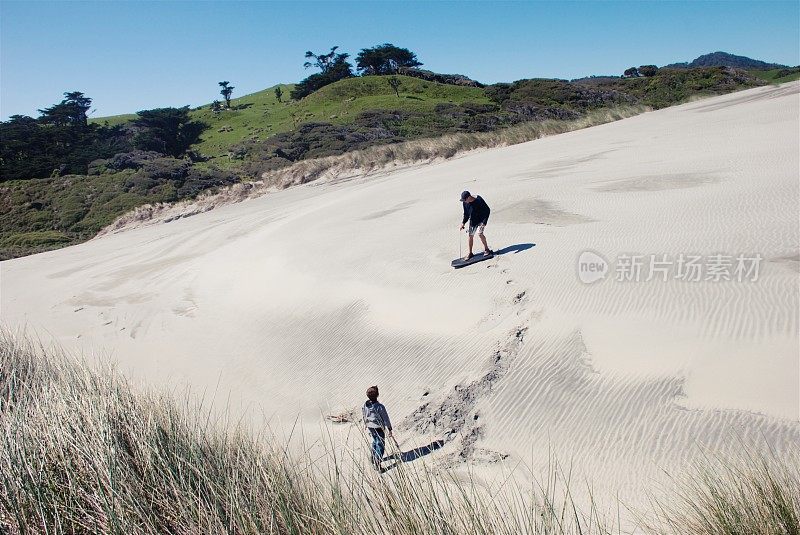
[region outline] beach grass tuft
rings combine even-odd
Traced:
[[[0,532],[15,534],[42,533],[179,534],[212,533],[247,534],[604,534],[621,533],[618,523],[601,515],[593,504],[583,512],[571,497],[569,471],[554,461],[548,475],[532,488],[518,485],[512,479],[491,494],[473,479],[426,463],[404,463],[380,476],[356,452],[329,447],[322,456],[290,450],[268,433],[259,433],[226,421],[197,402],[138,387],[109,365],[94,366],[57,348],[47,347],[24,333],[0,329]],[[750,452],[742,462],[723,459],[701,461],[693,476],[675,481],[673,500],[654,502],[652,533],[735,534],[797,534],[800,515],[800,467]]]

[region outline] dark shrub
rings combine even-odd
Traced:
[[[511,84],[507,83],[497,83],[485,87],[484,91],[487,97],[497,103],[501,104],[510,98],[512,91]]]
[[[356,64],[359,71],[366,75],[384,75],[397,73],[399,68],[403,67],[412,68],[417,67],[423,64],[416,59],[416,54],[405,48],[397,47],[389,43],[385,43],[371,48],[362,49],[356,58]]]
[[[165,157],[160,158],[143,162],[139,173],[155,179],[174,180],[178,180],[186,177],[192,162],[187,160]]]
[[[416,115],[411,112],[398,110],[390,110],[366,110],[361,113],[355,118],[354,123],[359,127],[379,130],[372,137],[375,139],[381,139],[391,137],[403,121],[408,120],[411,116]]]
[[[107,171],[120,171],[126,169],[140,169],[145,162],[156,160],[165,156],[160,153],[152,151],[134,150],[134,151],[116,154],[110,158],[94,160],[89,165],[89,175],[97,175]]]
[[[201,133],[208,125],[198,121],[192,121],[189,115],[189,107],[185,106],[181,108],[161,108],[136,112],[138,116],[134,123],[135,127],[140,129],[133,139],[133,144],[137,149],[160,152],[176,157],[180,157],[188,150],[190,146],[198,141]]]
[[[186,179],[177,190],[177,194],[179,198],[194,197],[204,190],[214,187],[229,185],[239,181],[237,177],[232,173],[214,168],[204,169],[200,169],[193,167],[189,169]]]
[[[474,115],[492,113],[500,110],[500,106],[495,104],[491,104],[473,103],[468,102],[461,105],[462,109],[469,115]]]
[[[408,67],[398,67],[397,74],[419,78],[425,80],[445,84],[472,87],[484,87],[483,84],[464,75],[458,74],[445,74],[437,73],[427,70]]]
[[[658,68],[654,65],[641,65],[638,70],[639,74],[646,77],[652,77],[658,72]]]
[[[152,177],[151,177],[141,173],[136,173],[126,178],[123,183],[124,191],[136,193],[142,195],[146,195],[162,183]]]

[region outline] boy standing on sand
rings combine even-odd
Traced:
[[[492,250],[488,247],[487,241],[484,235],[484,229],[488,221],[490,213],[490,209],[481,196],[473,197],[469,191],[463,191],[460,198],[463,205],[463,218],[460,226],[460,230],[464,229],[465,225],[468,220],[470,225],[468,231],[469,236],[468,241],[469,250],[468,255],[463,259],[467,261],[473,257],[473,248],[474,234],[477,233],[484,247],[484,256],[490,256],[494,254]]]
[[[392,426],[387,412],[385,406],[377,401],[379,393],[377,386],[372,386],[367,389],[366,394],[368,399],[362,408],[362,412],[365,425],[372,438],[372,462],[377,470],[381,472],[381,463],[385,449],[385,434],[384,429],[388,430],[388,436],[392,438]]]

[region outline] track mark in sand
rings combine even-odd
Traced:
[[[105,295],[90,291],[86,291],[79,295],[76,295],[64,302],[65,304],[79,307],[75,312],[83,309],[87,306],[98,307],[113,307],[120,303],[135,304],[145,303],[155,297],[156,293],[136,292],[123,295]]]
[[[722,102],[714,102],[701,105],[694,107],[693,111],[703,113],[722,109],[747,103],[793,95],[800,92],[800,84],[794,84],[784,86],[780,86],[771,88],[755,93],[728,99]]]
[[[195,299],[194,294],[191,288],[184,288],[183,294],[182,305],[173,307],[172,311],[176,316],[194,317],[196,310],[199,308]]]
[[[525,299],[526,295],[526,291],[523,291],[519,293],[514,297],[513,302],[514,304],[518,304],[522,302]]]
[[[504,223],[533,224],[547,225],[560,227],[593,222],[594,220],[585,216],[560,209],[555,203],[546,200],[532,199],[518,202],[498,209],[494,218]]]
[[[514,330],[510,340],[494,352],[489,368],[481,377],[465,385],[461,384],[455,385],[451,392],[438,401],[432,401],[424,404],[403,420],[403,427],[410,428],[423,434],[442,436],[446,442],[460,441],[456,460],[499,460],[506,457],[503,453],[480,450],[474,446],[483,433],[483,428],[479,421],[480,415],[476,410],[477,403],[492,391],[493,387],[507,372],[512,361],[518,353],[523,343],[527,327],[521,327]]]
[[[130,331],[130,337],[135,340],[137,335],[142,328],[144,328],[144,332],[146,333],[150,324],[150,320],[140,320],[136,322],[136,323]],[[147,323],[144,322],[147,321]]]
[[[661,191],[675,189],[682,189],[696,187],[706,184],[713,184],[721,181],[719,177],[708,175],[700,175],[680,173],[672,173],[674,174],[656,175],[647,175],[625,179],[608,181],[592,189],[599,192],[630,192]]]
[[[413,200],[411,201],[407,201],[396,205],[392,208],[380,211],[374,212],[363,217],[360,219],[363,221],[378,219],[399,211],[403,210],[409,207],[417,202],[417,200]]]
[[[63,278],[91,267],[91,264],[83,265],[68,269],[52,273],[46,276],[48,279]]]
[[[800,254],[786,256],[770,258],[769,261],[777,264],[782,265],[795,272],[800,273]]]
[[[99,292],[116,290],[121,285],[129,283],[133,280],[141,280],[149,282],[154,278],[196,258],[202,253],[199,250],[193,254],[186,254],[167,256],[167,254],[149,262],[140,262],[117,269],[103,274],[103,281],[93,285],[91,289]]]
[[[619,149],[609,149],[602,151],[575,158],[571,157],[548,161],[537,167],[527,170],[522,173],[510,176],[510,178],[526,180],[539,179],[544,179],[558,177],[572,171],[574,168],[601,158],[607,154],[615,151]]]

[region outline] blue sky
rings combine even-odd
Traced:
[[[233,98],[277,84],[296,81],[313,72],[302,69],[304,51],[326,52],[333,44],[354,55],[362,48],[388,42],[414,50],[426,68],[440,72],[465,74],[486,83],[534,77],[572,78],[594,74],[619,74],[628,66],[691,60],[704,53],[720,50],[792,66],[800,63],[800,1],[630,2],[444,2],[334,2],[206,2],[172,1],[45,2],[0,0],[0,114],[4,119],[13,114],[37,115],[36,110],[58,102],[65,91],[79,90],[94,99],[95,117],[165,106],[200,105],[219,97],[217,81],[228,80],[236,87]]]

